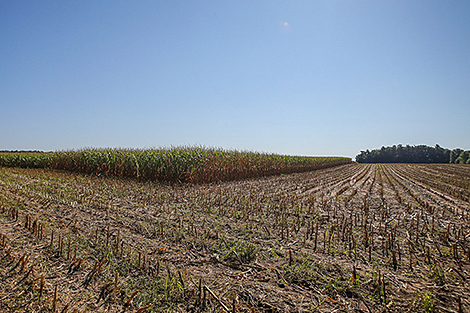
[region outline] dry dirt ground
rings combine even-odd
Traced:
[[[55,171],[0,168],[0,312],[323,312],[468,312],[470,308],[470,165],[351,164],[306,173],[268,177],[260,179],[201,185],[174,185],[71,174]]]

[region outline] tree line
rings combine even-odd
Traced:
[[[19,153],[44,153],[44,151],[36,150],[0,150],[0,153],[10,153],[14,154]]]
[[[437,143],[434,147],[423,145],[412,146],[408,145],[404,146],[400,144],[389,147],[382,146],[380,149],[361,151],[361,153],[356,156],[356,162],[361,163],[442,163],[465,164],[470,164],[470,151],[466,151],[458,148],[452,150],[440,147]]]

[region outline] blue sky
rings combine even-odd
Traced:
[[[28,149],[55,150],[88,147],[131,147],[138,148],[197,145],[298,155],[333,155],[354,157],[362,150],[397,144],[439,144],[444,147],[470,149],[470,1],[279,1],[1,1],[0,7],[0,149]]]

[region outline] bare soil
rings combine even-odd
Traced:
[[[0,168],[0,312],[337,312],[467,312],[470,308],[470,167],[466,165],[349,164],[311,172],[268,177],[259,179],[199,185],[176,185],[72,174],[56,171]]]

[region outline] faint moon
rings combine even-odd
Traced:
[[[280,29],[284,31],[291,31],[291,27],[290,24],[286,21],[284,21],[280,23]]]

